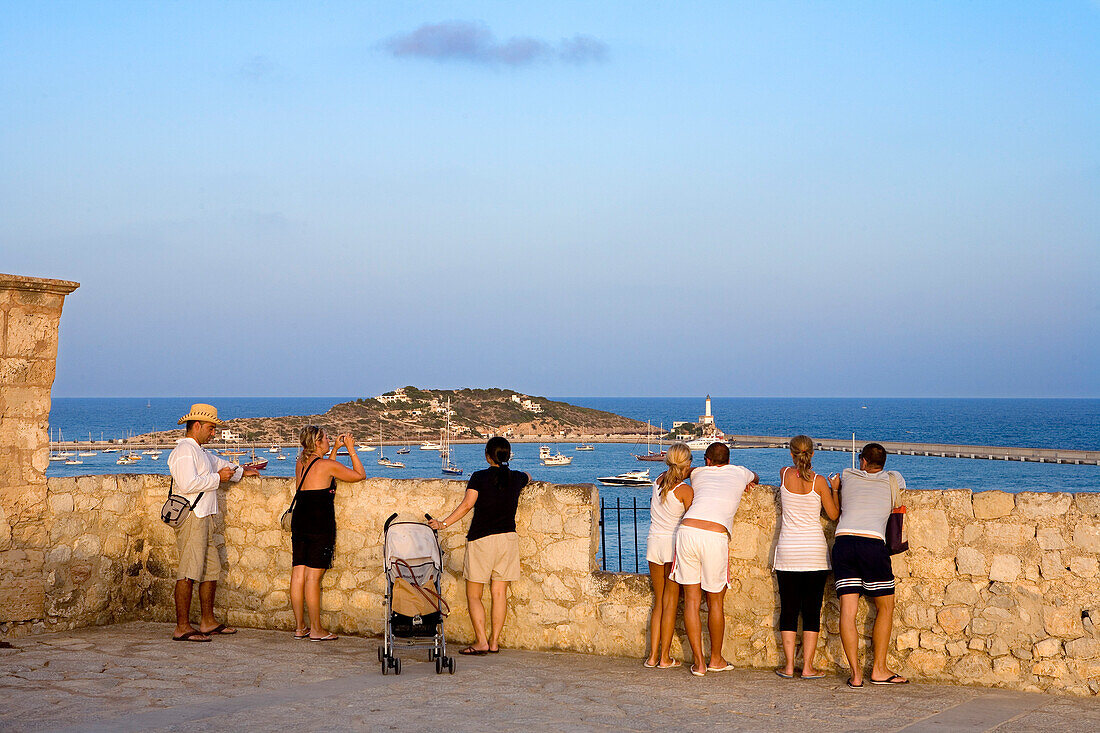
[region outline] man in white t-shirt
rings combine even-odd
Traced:
[[[734,669],[722,655],[724,636],[724,596],[729,584],[729,541],[733,520],[744,491],[758,481],[758,475],[744,467],[729,465],[729,447],[723,443],[714,442],[705,451],[705,466],[693,469],[690,476],[694,497],[677,533],[676,548],[670,578],[684,587],[684,622],[693,657],[692,675],[704,676],[707,671],[718,672]],[[704,591],[707,598],[708,624],[711,646],[710,660],[704,662],[702,643],[701,601]]]
[[[243,476],[259,475],[255,468],[244,469],[200,447],[211,440],[217,426],[225,423],[218,419],[216,407],[198,402],[178,423],[186,424],[185,435],[169,455],[168,464],[174,485],[173,492],[184,496],[193,506],[184,522],[176,528],[179,563],[174,594],[176,614],[176,625],[172,638],[177,641],[209,642],[213,634],[235,634],[237,630],[215,620],[213,609],[217,581],[223,568],[220,549],[215,541],[215,517],[218,512],[217,491],[222,481],[238,482]],[[194,581],[198,581],[201,614],[199,628],[195,629],[189,621]]]

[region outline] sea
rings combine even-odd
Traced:
[[[896,441],[1090,450],[1100,449],[1100,399],[905,399],[733,398],[715,397],[711,406],[718,428],[729,434],[791,436],[801,433],[816,438],[855,438],[857,446],[870,441]],[[1100,467],[1092,466],[913,456],[889,456],[887,467],[901,471],[909,488],[1021,491],[1100,492]],[[177,429],[177,419],[189,409],[192,398],[54,398],[50,415],[53,438],[103,440],[159,430]],[[560,443],[552,447],[574,457],[569,466],[545,467],[538,460],[538,445],[518,443],[513,446],[512,468],[530,473],[534,479],[559,483],[596,483],[598,478],[647,467],[655,478],[663,464],[638,462],[632,454],[646,451],[646,444],[594,444],[594,451],[575,451],[575,443]],[[670,428],[674,421],[695,421],[704,411],[704,398],[554,397],[550,398],[605,411]],[[261,417],[321,414],[346,398],[249,398],[213,399],[222,417]],[[419,450],[415,443],[410,453],[397,457],[387,445],[386,456],[405,462],[406,469],[388,469],[377,465],[378,451],[361,453],[368,476],[441,479],[439,452]],[[99,453],[78,465],[50,462],[48,476],[64,476],[115,473],[167,473],[166,452],[156,462],[146,455],[139,463],[119,467],[116,454]],[[780,468],[790,463],[789,453],[779,449],[737,449],[730,459],[757,472],[762,481],[776,483]],[[453,458],[467,475],[486,466],[481,445],[454,445]],[[851,455],[839,452],[817,452],[813,468],[827,475],[851,465]],[[264,475],[292,476],[296,451],[284,449],[288,461],[263,451],[270,461]],[[611,500],[649,499],[645,489],[600,487],[601,496]],[[376,440],[377,436],[362,435],[359,442]]]

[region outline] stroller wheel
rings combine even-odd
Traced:
[[[442,674],[444,666],[444,662],[443,662],[442,658],[436,658],[435,661],[436,674]]]
[[[383,676],[388,675],[388,660],[383,659],[381,663],[381,671]]]
[[[394,671],[395,675],[401,675],[401,660],[394,657]]]
[[[379,662],[382,662],[384,659],[383,649],[380,645],[377,649],[377,654]]]
[[[445,663],[448,669],[448,673],[454,675],[456,667],[456,660],[452,657],[446,658]]]

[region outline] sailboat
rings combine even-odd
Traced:
[[[594,446],[590,443],[581,443],[575,447],[575,451],[594,451]],[[585,428],[582,424],[582,430]]]
[[[56,442],[59,442],[55,451],[54,442],[52,439],[52,430],[50,442],[51,448],[49,459],[51,461],[62,461],[66,460],[66,456],[60,453],[60,439]]]
[[[78,453],[78,457],[93,457],[97,455],[96,451],[89,450],[87,451],[83,451]],[[89,432],[89,444],[91,445],[93,442],[91,435]]]
[[[450,454],[450,424],[449,420],[450,412],[450,401],[448,397],[447,406],[447,414],[446,427],[441,436],[441,451],[442,473],[452,475],[462,475],[464,471],[451,461]]]
[[[647,453],[643,455],[635,454],[635,458],[640,461],[662,462],[665,460],[666,452],[663,447],[663,424],[662,427],[662,433],[659,437],[659,452],[653,452],[651,448],[651,425],[647,420]]]
[[[407,436],[407,430],[403,434],[403,438],[406,443],[407,444],[400,447],[396,450],[396,454],[409,454],[411,451],[411,447],[408,443]]]
[[[266,468],[268,464],[268,458],[261,456],[258,460],[256,454],[254,446],[251,452],[251,461],[242,465],[242,468],[254,468],[257,470],[262,470]]]
[[[378,465],[389,468],[405,468],[405,464],[398,461],[392,461],[384,456],[384,449],[382,439],[382,434],[381,421],[379,421],[379,458],[377,462]]]

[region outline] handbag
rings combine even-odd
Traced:
[[[173,494],[172,487],[175,479],[170,479],[169,495],[161,510],[161,518],[164,523],[173,528],[178,528],[187,518],[205,492],[200,492],[193,502],[189,502],[182,495]]]
[[[404,566],[408,570],[409,580],[399,575],[392,585],[390,603],[390,625],[394,635],[399,637],[430,636],[435,634],[435,629],[450,612],[449,605],[431,585],[434,585],[434,575],[427,576],[425,585],[419,583],[407,562],[401,559],[393,561],[396,567]]]
[[[292,529],[293,513],[297,498],[301,491],[301,487],[305,478],[312,466],[320,457],[312,460],[303,473],[302,478],[298,485],[289,507],[282,515],[280,519],[280,524],[283,530],[290,532]]]
[[[906,506],[898,506],[899,492],[895,476],[891,471],[888,475],[891,489],[891,500],[892,510],[887,521],[885,536],[889,554],[893,555],[907,551],[909,547],[905,532],[904,521]]]

